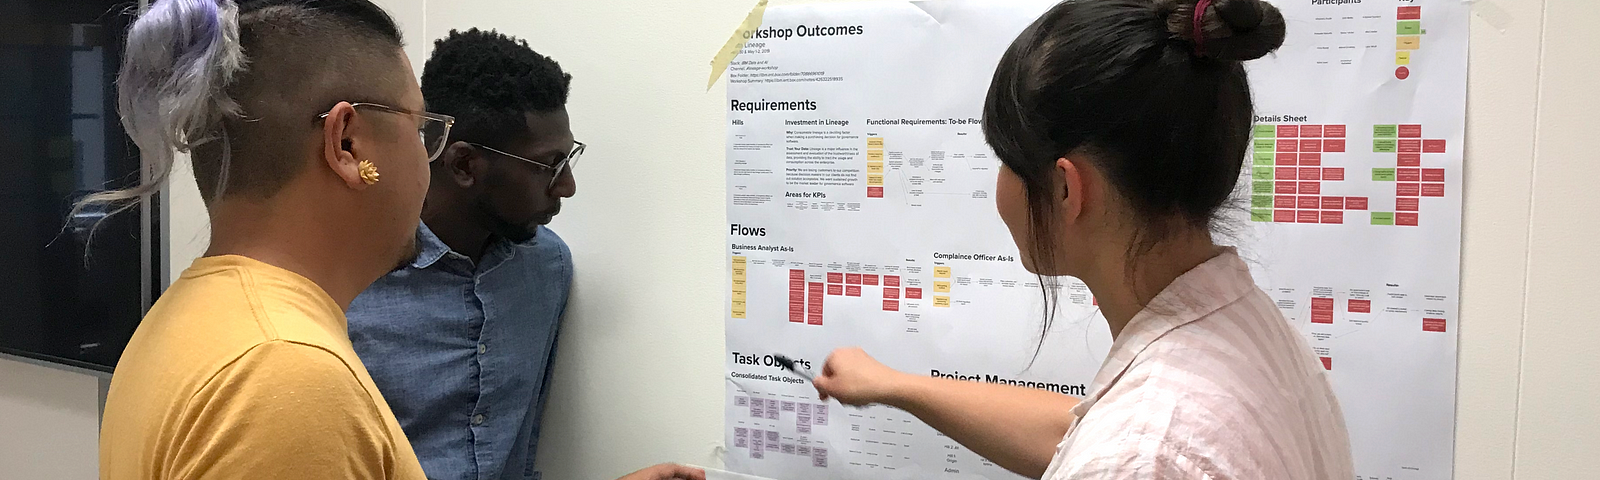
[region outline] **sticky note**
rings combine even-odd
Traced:
[[[880,174],[884,172],[884,167],[882,162],[869,162],[867,166],[867,172],[870,174]]]
[[[1251,209],[1251,221],[1256,222],[1273,222],[1273,213],[1271,209]]]
[[[884,185],[883,180],[883,175],[879,174],[868,174],[868,186],[880,186]]]
[[[1396,65],[1409,65],[1411,60],[1411,51],[1396,51]]]
[[[951,268],[947,266],[935,266],[934,269],[934,276],[937,278],[951,278]]]
[[[1398,135],[1398,125],[1374,125],[1373,130],[1373,138],[1396,138]]]
[[[1373,151],[1376,153],[1394,153],[1398,152],[1398,143],[1396,139],[1375,139],[1373,145]]]
[[[1272,138],[1276,136],[1276,128],[1272,125],[1256,125],[1253,130],[1253,137],[1258,138]]]
[[[1252,194],[1269,194],[1274,192],[1274,185],[1272,181],[1254,181],[1252,184]]]
[[[1397,172],[1395,168],[1372,168],[1372,181],[1397,181]]]
[[[1410,20],[1406,21],[1401,21],[1397,22],[1397,35],[1418,35],[1422,34],[1421,22],[1416,20]]]
[[[868,147],[875,147],[882,148],[884,145],[884,139],[880,137],[867,137],[867,143]]]
[[[1393,212],[1370,212],[1371,220],[1371,225],[1394,225],[1394,216]]]
[[[950,282],[945,282],[937,281],[933,283],[935,293],[949,293],[951,289],[951,285]]]
[[[740,290],[736,290],[732,292],[732,299],[738,302],[743,302],[747,300],[747,292]]]
[[[880,150],[869,150],[867,153],[867,161],[882,161],[884,158],[884,153]]]
[[[1252,172],[1252,180],[1270,180],[1274,179],[1274,168],[1270,167],[1253,167]]]
[[[1258,138],[1253,141],[1253,147],[1256,152],[1273,152],[1276,148],[1276,143],[1275,139],[1269,138]]]
[[[934,296],[933,299],[935,307],[945,308],[950,306],[950,298],[946,296]]]
[[[1412,36],[1403,36],[1401,37],[1397,37],[1397,50],[1416,50],[1420,48],[1420,37]]]
[[[1252,198],[1252,208],[1270,208],[1273,204],[1273,196],[1269,195],[1254,195]]]

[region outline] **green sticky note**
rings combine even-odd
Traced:
[[[1411,21],[1398,21],[1397,35],[1418,35],[1422,33],[1421,22],[1413,20]]]
[[[1253,147],[1256,152],[1274,152],[1276,147],[1276,140],[1268,138],[1270,139],[1257,139],[1253,141]]]
[[[1276,127],[1273,125],[1255,125],[1253,132],[1253,137],[1258,138],[1274,138],[1276,135]]]
[[[1256,222],[1272,222],[1273,218],[1273,211],[1269,209],[1251,209],[1251,221]]]
[[[1372,181],[1396,181],[1396,168],[1372,168]]]
[[[1274,182],[1270,181],[1254,181],[1252,187],[1252,194],[1272,194],[1274,191]]]
[[[1273,196],[1269,195],[1254,195],[1252,198],[1252,208],[1271,208],[1273,205]]]
[[[1254,165],[1264,165],[1269,166],[1274,165],[1275,159],[1275,155],[1271,152],[1258,152],[1254,154]]]
[[[1270,167],[1253,167],[1252,180],[1274,180],[1274,169]]]
[[[1397,153],[1398,148],[1396,139],[1375,139],[1373,145],[1373,151],[1376,153]]]
[[[1398,138],[1398,125],[1374,125],[1374,138]]]
[[[1371,225],[1394,225],[1394,214],[1391,212],[1371,212]]]

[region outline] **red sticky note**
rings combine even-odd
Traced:
[[[1332,312],[1335,306],[1335,302],[1333,298],[1324,298],[1314,297],[1310,299],[1311,311],[1321,311]]]
[[[1396,211],[1419,211],[1419,199],[1414,197],[1400,197],[1396,199]]]
[[[1368,206],[1368,197],[1345,197],[1345,208],[1348,210],[1367,210]]]
[[[1416,168],[1400,168],[1396,170],[1396,180],[1403,182],[1416,182],[1421,181],[1421,176],[1420,169]]]
[[[1422,125],[1399,125],[1398,129],[1400,138],[1422,138]]]
[[[1295,196],[1289,195],[1279,195],[1274,197],[1274,208],[1283,209],[1292,209],[1297,205]]]
[[[843,285],[837,284],[829,284],[827,288],[827,294],[834,296],[843,295]]]
[[[1343,211],[1325,211],[1327,210],[1321,212],[1321,223],[1326,224],[1343,224]]]
[[[1398,151],[1401,153],[1420,153],[1423,151],[1422,140],[1418,139],[1400,139],[1398,142]]]
[[[856,285],[846,285],[846,296],[855,297],[861,296],[861,287]]]
[[[1344,209],[1344,198],[1335,196],[1328,196],[1324,197],[1321,197],[1321,208],[1325,210],[1340,210]]]
[[[1399,226],[1418,226],[1419,224],[1418,214],[1410,212],[1395,212],[1395,223]]]
[[[1299,133],[1301,137],[1308,137],[1313,138],[1323,136],[1323,127],[1320,125],[1301,125],[1299,128]]]
[[[1421,6],[1402,6],[1398,7],[1397,20],[1421,20]]]
[[[1314,196],[1299,196],[1296,208],[1303,209],[1316,209],[1320,207],[1320,197]]]
[[[1300,194],[1313,195],[1320,194],[1320,182],[1299,182],[1299,186],[1298,189]]]
[[[1295,139],[1287,139],[1279,138],[1276,143],[1276,150],[1279,152],[1296,152],[1298,149],[1298,141]]]
[[[858,285],[862,284],[862,274],[846,274],[846,283],[852,285]]]
[[[1346,141],[1341,138],[1325,139],[1322,152],[1333,153],[1342,153],[1346,151]],[[1341,131],[1341,137],[1343,136]]]
[[[1318,324],[1332,324],[1334,315],[1332,311],[1321,312],[1323,311],[1313,311],[1311,314],[1311,322]]]
[[[1324,141],[1316,139],[1304,139],[1300,141],[1299,150],[1301,152],[1322,152],[1323,142]]]
[[[1299,130],[1297,125],[1277,125],[1277,136],[1281,138],[1290,137],[1295,137],[1299,136]]]
[[[1298,178],[1298,169],[1291,167],[1281,167],[1275,169],[1275,179],[1280,180],[1294,180]]]
[[[1295,223],[1295,212],[1292,210],[1274,210],[1273,221],[1276,223]]]
[[[1398,166],[1405,167],[1416,167],[1421,165],[1421,154],[1409,154],[1403,153],[1398,155]]]
[[[887,287],[883,289],[883,297],[887,299],[899,299],[899,288]]]
[[[878,285],[879,281],[879,275],[875,274],[864,274],[863,277],[863,285],[874,286]]]
[[[790,280],[799,280],[803,281],[805,277],[805,271],[798,269],[791,269],[790,272]]]
[[[1295,153],[1277,153],[1275,157],[1275,164],[1281,166],[1292,166],[1297,164],[1297,157]]]
[[[1323,177],[1322,179],[1326,181],[1341,181],[1345,180],[1345,171],[1343,167],[1327,167],[1329,168],[1324,168],[1322,173]]]
[[[1445,184],[1441,183],[1425,183],[1421,185],[1421,195],[1427,197],[1441,197],[1445,196]]]
[[[1436,139],[1432,140],[1423,140],[1423,153],[1446,153],[1446,140],[1442,139]]]
[[[1371,301],[1363,299],[1352,299],[1348,301],[1348,311],[1354,313],[1370,313],[1371,309]]]
[[[899,303],[897,300],[883,300],[883,311],[898,311]]]
[[[922,299],[922,288],[905,288],[905,297],[908,299]]]
[[[1324,137],[1339,138],[1344,138],[1346,135],[1346,125],[1325,125],[1323,131]]]
[[[1322,158],[1320,153],[1299,153],[1299,165],[1304,166],[1320,166]]]
[[[1430,332],[1446,332],[1447,323],[1445,319],[1439,318],[1423,318],[1423,331]]]
[[[1314,210],[1300,210],[1297,214],[1296,223],[1320,223],[1320,215],[1318,211]]]
[[[884,286],[891,287],[896,287],[900,286],[900,276],[893,276],[887,275],[883,277],[883,282]]]
[[[1284,182],[1280,181],[1275,183],[1274,188],[1274,194],[1285,194],[1292,195],[1297,193],[1297,182]]]
[[[873,186],[868,187],[867,198],[883,198],[883,187]]]
[[[1445,182],[1445,169],[1441,168],[1425,168],[1421,170],[1421,180],[1425,182]]]
[[[1420,185],[1416,183],[1397,183],[1397,196],[1420,196]]]
[[[844,283],[844,273],[831,272],[827,274],[827,283]]]
[[[1299,180],[1321,180],[1322,169],[1315,167],[1299,168]]]
[[[1329,357],[1319,357],[1323,366],[1325,367],[1325,370],[1331,370],[1332,364],[1332,359]]]

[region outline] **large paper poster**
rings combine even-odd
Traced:
[[[892,367],[923,374],[1022,385],[1082,397],[1111,343],[1088,288],[1073,279],[1043,282],[1023,269],[992,199],[998,163],[980,134],[981,105],[994,65],[1013,37],[1054,2],[1026,0],[842,3],[773,7],[728,71],[727,203],[730,301],[727,312],[726,438],[729,470],[784,479],[1017,479],[901,411],[883,407],[856,409],[818,400],[807,382],[778,368],[771,354],[786,354],[815,370],[835,347],[859,345]],[[1452,0],[1278,0],[1289,24],[1289,38],[1277,54],[1249,64],[1258,111],[1252,149],[1240,182],[1237,244],[1261,283],[1322,359],[1346,412],[1359,479],[1446,479],[1452,475],[1452,455],[1468,6]],[[1063,305],[1047,335],[1043,332],[1041,288],[1060,288]]]

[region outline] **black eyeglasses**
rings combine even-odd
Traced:
[[[439,157],[447,144],[449,132],[455,122],[455,118],[451,116],[426,112],[414,112],[375,103],[352,103],[351,106],[357,108],[369,108],[390,113],[410,116],[422,120],[418,128],[418,133],[427,153],[430,164]],[[316,118],[325,119],[330,114],[325,112]]]
[[[552,177],[547,189],[552,188],[557,180],[572,167],[585,151],[586,144],[575,141],[573,149],[563,158],[553,165],[543,163],[476,143],[467,143],[471,146],[535,165],[552,171]]]

